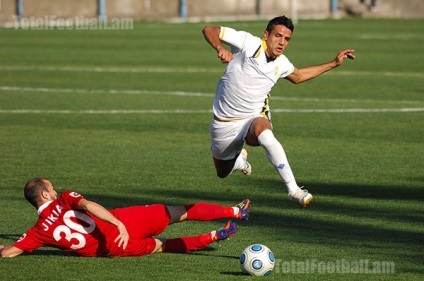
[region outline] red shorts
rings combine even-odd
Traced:
[[[138,206],[134,206],[123,208],[119,208],[111,210],[112,214],[120,220],[126,227],[130,237],[128,244],[125,250],[117,247],[117,243],[113,243],[114,245],[110,250],[110,255],[115,256],[138,256],[150,254],[156,248],[156,242],[153,237],[163,232],[168,226],[170,219],[170,215],[166,206],[162,204],[153,204],[155,205]]]

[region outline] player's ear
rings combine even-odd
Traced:
[[[266,40],[268,38],[269,34],[267,30],[265,30],[264,33],[264,39]]]
[[[46,190],[42,190],[40,195],[43,200],[49,199],[49,194]]]

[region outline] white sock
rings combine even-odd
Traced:
[[[234,216],[238,215],[238,214],[240,211],[241,210],[237,207],[232,207],[234,212]]]
[[[233,168],[232,173],[235,171],[243,169],[245,166],[245,159],[239,155],[238,158],[237,158]]]
[[[276,139],[271,130],[265,130],[258,136],[258,140],[261,146],[263,146],[266,152],[268,158],[279,174],[286,186],[287,190],[289,194],[299,189],[285,153],[284,149],[278,140]]]

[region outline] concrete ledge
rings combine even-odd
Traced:
[[[269,19],[274,16],[281,15],[286,15],[295,20],[300,19],[313,19],[353,17],[401,18],[424,18],[424,0],[377,0],[377,5],[374,10],[370,10],[368,4],[362,4],[357,0],[338,0],[338,9],[332,13],[330,0],[186,0],[187,6],[187,12],[186,17],[180,18],[180,0],[105,0],[105,16],[110,19],[115,18],[130,18],[134,20],[159,20],[175,22],[237,20],[246,20]],[[99,9],[99,0],[22,0],[23,6],[22,18],[58,18],[59,20],[81,18],[91,19],[98,17]],[[13,24],[18,20],[17,13],[17,0],[0,0],[0,22]],[[367,3],[371,0],[364,0]]]

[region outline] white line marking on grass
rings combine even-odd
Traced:
[[[384,40],[403,39],[401,40],[410,39],[416,39],[418,36],[416,34],[410,33],[393,35],[392,37],[392,34],[380,34],[375,33],[371,34],[362,34],[358,36],[359,39],[368,40],[372,39],[377,40]]]
[[[171,110],[38,110],[22,109],[20,110],[0,110],[0,114],[100,114],[98,115],[105,114],[109,115],[118,114],[203,114],[207,113],[209,114],[213,112],[212,110],[185,110],[181,109]],[[359,108],[355,109],[273,109],[271,113],[371,113],[404,112],[423,112],[424,108],[400,108],[370,109],[362,109]]]
[[[397,77],[415,77],[420,78],[424,77],[424,72],[402,72],[374,71],[376,72],[368,71],[347,71],[342,70],[338,71],[334,71],[327,74],[334,75],[357,76],[376,76]]]
[[[287,109],[271,109],[272,114],[273,113],[373,113],[396,112],[420,112],[424,111],[424,108],[388,108],[374,109],[370,109],[364,108],[366,109],[358,108],[353,108],[351,109],[293,109],[295,110]]]
[[[0,67],[0,71],[43,71],[82,72],[105,73],[223,73],[225,68],[220,68],[184,67],[169,67],[155,66],[145,67],[141,66],[137,67],[102,67],[80,66],[10,66],[4,65]],[[368,76],[372,75],[376,76],[399,77],[416,77],[420,78],[424,77],[424,72],[400,72],[378,71],[348,71],[338,70],[327,73],[326,75],[362,76]]]
[[[140,90],[125,90],[109,89],[111,90],[103,89],[77,89],[55,88],[40,88],[28,87],[6,86],[0,86],[0,91],[36,92],[53,93],[62,93],[93,94],[117,94],[140,95],[162,95],[181,96],[204,97],[214,97],[214,93],[185,92],[183,91],[162,91]],[[390,100],[372,100],[368,99],[364,100],[360,99],[328,99],[312,98],[290,97],[271,96],[271,100],[293,101],[314,102],[327,102],[362,103],[371,103],[375,104],[379,103],[384,104],[422,104],[424,101]]]
[[[111,90],[103,89],[77,89],[55,88],[38,88],[26,87],[4,86],[0,86],[0,91],[11,91],[34,92],[57,93],[66,93],[99,94],[105,93],[110,94],[149,95],[147,94],[154,95],[163,95],[186,96],[211,97],[215,95],[213,94],[193,92],[173,91],[162,91],[140,90],[123,90],[109,89]]]
[[[0,110],[0,113],[9,114],[111,114],[109,115],[118,114],[187,114],[202,113],[200,114],[207,113],[212,113],[212,110],[182,110],[178,109],[174,110],[33,110],[23,109],[21,110]]]
[[[115,67],[90,67],[68,66],[0,66],[0,70],[9,71],[49,71],[76,72],[82,72],[105,73],[177,73],[223,73],[224,69],[212,68],[182,67]]]
[[[360,99],[333,99],[311,98],[304,98],[282,97],[276,97],[271,95],[270,101],[271,100],[295,101],[310,102],[331,102],[352,103],[367,103],[376,104],[380,103],[385,104],[423,104],[424,102],[424,101],[412,101],[402,100],[398,101],[394,100],[382,100]]]

